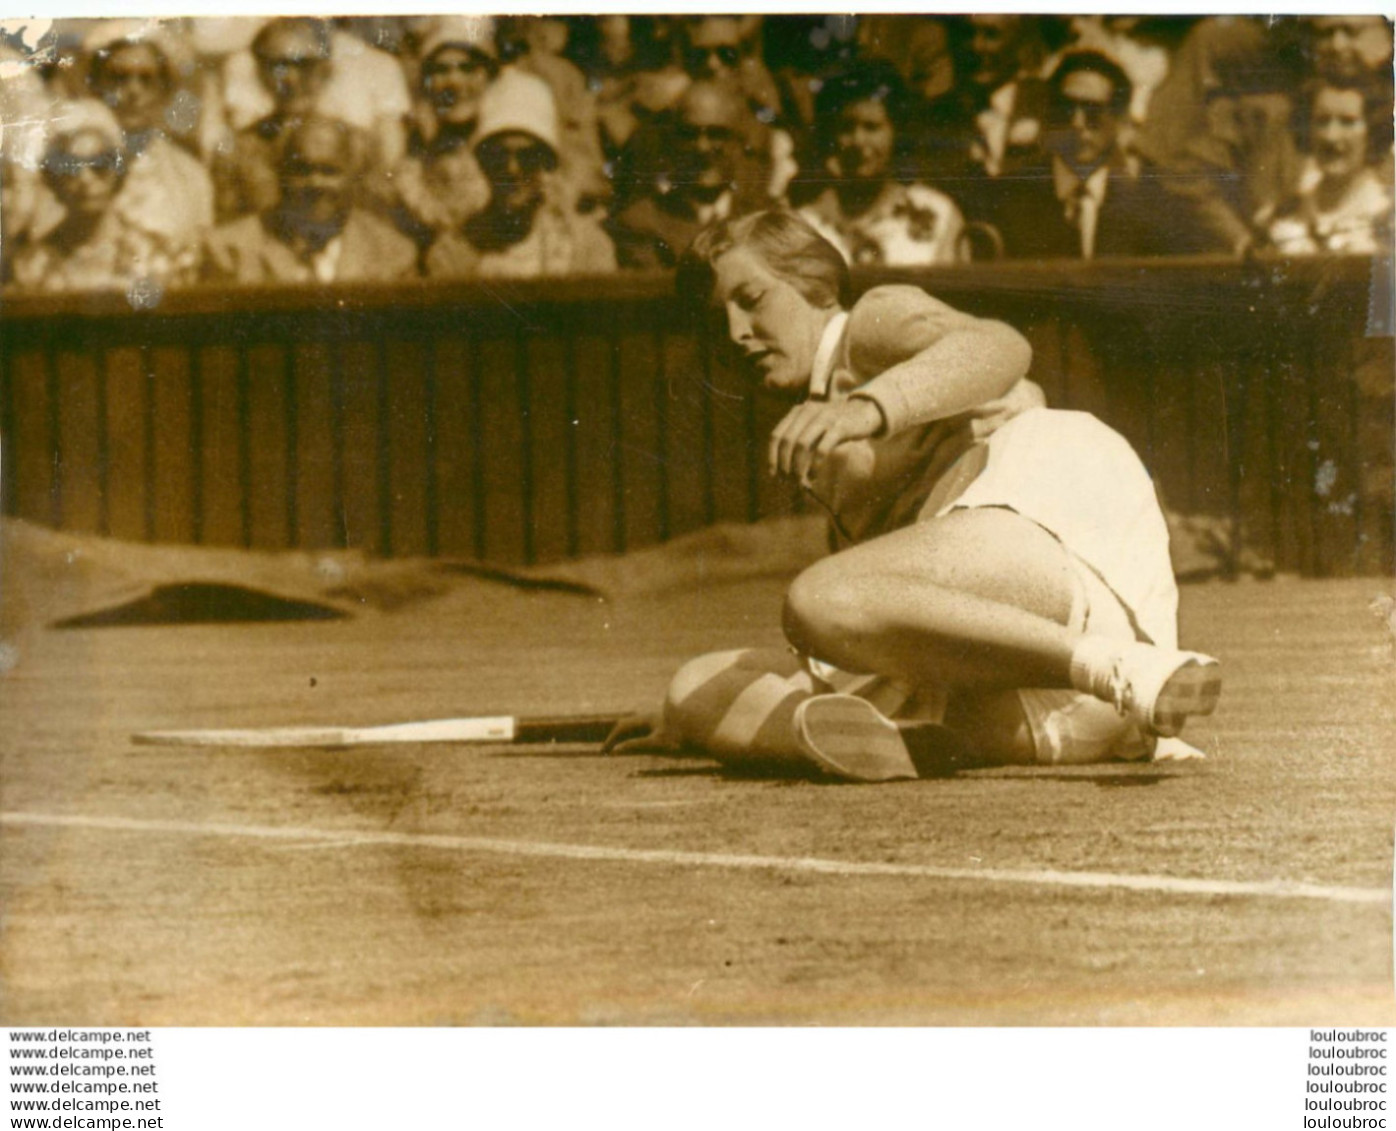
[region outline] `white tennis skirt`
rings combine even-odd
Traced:
[[[982,441],[988,453],[982,470],[959,496],[939,506],[936,515],[955,509],[993,506],[1011,509],[1048,530],[1119,598],[1141,637],[1164,647],[1176,648],[1178,594],[1170,560],[1168,531],[1152,480],[1127,440],[1089,413],[1038,408],[1017,415]]]

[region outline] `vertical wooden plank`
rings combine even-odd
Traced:
[[[322,341],[299,342],[291,348],[290,361],[296,420],[294,455],[296,471],[294,487],[296,525],[293,533],[296,546],[318,549],[338,545],[335,484],[334,409],[332,402],[333,365],[330,347]]]
[[[611,350],[605,338],[595,334],[582,334],[574,340],[573,351],[575,362],[575,396],[573,411],[577,477],[575,485],[577,545],[576,552],[582,556],[618,550],[615,538],[615,469],[620,456],[615,441],[616,405],[611,377]]]
[[[1064,328],[1060,317],[1038,317],[1017,326],[1032,348],[1032,359],[1029,376],[1042,387],[1048,406],[1056,408],[1076,407],[1068,402]]]
[[[1061,378],[1063,384],[1062,403],[1073,410],[1089,412],[1113,427],[1118,427],[1106,389],[1106,380],[1094,343],[1081,323],[1083,312],[1079,307],[1072,306],[1063,316],[1061,327],[1061,363],[1064,371]],[[1053,402],[1049,393],[1049,404]]]
[[[1354,438],[1352,434],[1353,406],[1352,358],[1351,341],[1343,332],[1345,320],[1335,319],[1336,325],[1328,325],[1319,330],[1316,379],[1318,396],[1314,397],[1316,460],[1312,489],[1315,496],[1316,540],[1322,576],[1345,576],[1353,572],[1357,537],[1355,512],[1359,489]]]
[[[656,394],[656,375],[659,365],[655,339],[648,329],[631,323],[622,325],[617,344],[619,364],[620,400],[624,431],[624,441],[621,455],[625,486],[625,548],[633,550],[662,540],[665,527],[664,501],[667,471],[662,455],[660,402]]]
[[[108,473],[108,520],[112,537],[128,540],[143,540],[147,535],[146,475],[149,384],[141,349],[121,346],[110,351],[107,357],[107,419],[105,424],[108,437],[109,466]]]
[[[0,330],[0,517],[15,514],[15,443],[16,439],[14,397],[14,353],[11,343],[11,335]]]
[[[524,432],[519,399],[518,353],[513,335],[506,337],[493,336],[479,340],[477,358],[479,400],[474,407],[481,493],[477,494],[476,521],[482,540],[482,556],[491,561],[514,564],[525,561],[528,538],[525,527],[527,509],[525,498],[528,489]]]
[[[292,533],[288,526],[288,440],[286,424],[286,380],[287,350],[280,345],[256,344],[247,351],[246,403],[247,407],[247,508],[250,546],[260,549],[284,549],[291,545]]]
[[[1190,511],[1221,517],[1228,515],[1230,495],[1230,465],[1235,444],[1228,431],[1227,399],[1231,382],[1231,366],[1224,361],[1204,360],[1198,368],[1189,372],[1191,394],[1186,428],[1190,465]]]
[[[60,408],[57,465],[59,481],[58,494],[62,501],[62,522],[65,529],[87,533],[99,533],[102,527],[101,434],[99,375],[95,357],[89,353],[62,350],[56,357],[57,394]]]
[[[203,496],[200,507],[203,527],[203,542],[214,545],[238,545],[243,543],[243,491],[242,487],[239,370],[238,350],[231,345],[216,344],[202,350],[200,387],[202,428],[199,450]]]
[[[460,336],[445,336],[436,339],[435,362],[435,474],[437,486],[437,526],[438,552],[449,557],[475,557],[474,410],[474,373],[467,341]]]
[[[532,551],[536,561],[556,561],[569,555],[569,533],[576,521],[569,513],[569,504],[572,500],[569,466],[573,427],[568,412],[573,398],[569,391],[567,350],[563,337],[557,334],[532,335],[527,341],[526,360],[530,377],[528,418],[531,429]]]
[[[1118,325],[1114,319],[1093,327],[1088,339],[1101,397],[1100,417],[1128,440],[1147,468],[1151,465],[1154,361],[1140,347],[1147,339],[1135,318],[1125,318]]]
[[[1353,378],[1355,387],[1353,431],[1358,462],[1358,558],[1355,567],[1358,572],[1388,574],[1396,567],[1396,547],[1393,543],[1393,496],[1396,492],[1396,474],[1393,470],[1396,454],[1392,439],[1396,434],[1396,391],[1393,387],[1392,375],[1396,370],[1396,340],[1390,337],[1363,337],[1355,343]]]
[[[754,411],[752,403],[753,393],[749,379],[726,363],[726,356],[707,340],[702,345],[707,362],[707,376],[712,424],[712,485],[715,521],[742,522],[749,521],[755,509],[752,472],[754,460],[749,437],[748,422]]]
[[[194,471],[196,455],[190,443],[191,419],[190,356],[186,348],[159,348],[151,351],[154,474],[152,492],[154,539],[161,542],[190,543],[195,541]]]
[[[342,517],[345,545],[375,554],[383,552],[382,535],[381,491],[380,374],[377,350],[373,342],[355,341],[344,344],[342,353],[343,413],[341,459],[342,473]]]
[[[662,339],[667,403],[667,442],[669,533],[673,536],[697,529],[709,522],[712,478],[709,403],[696,341],[691,337],[676,333],[665,333]]]
[[[1307,397],[1292,340],[1288,339],[1276,346],[1264,383],[1268,398],[1267,415],[1271,448],[1271,480],[1274,497],[1275,523],[1274,550],[1276,569],[1289,572],[1303,571],[1308,554],[1306,486],[1307,477],[1303,469],[1307,462],[1305,449]]]
[[[50,390],[48,384],[44,350],[40,348],[15,349],[13,356],[11,393],[13,458],[11,463],[13,480],[11,487],[16,515],[35,522],[48,523],[56,483],[54,462],[48,431]]]
[[[429,552],[428,484],[429,446],[428,350],[422,342],[395,338],[384,343],[387,381],[387,448],[389,505],[391,510],[391,553],[397,556],[425,554]]]

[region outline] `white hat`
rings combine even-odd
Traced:
[[[155,48],[163,57],[170,70],[170,78],[177,80],[190,74],[194,66],[193,54],[177,30],[167,27],[163,21],[154,18],[142,19],[101,19],[83,36],[82,49],[89,63],[97,55],[121,44],[132,43],[145,43]]]
[[[532,135],[545,143],[556,152],[559,144],[558,115],[552,90],[543,79],[511,67],[505,69],[485,91],[481,99],[476,131],[475,149],[490,137],[501,133],[515,131]]]
[[[99,133],[114,149],[124,146],[124,132],[110,109],[98,99],[85,98],[58,102],[53,105],[46,124],[50,144],[60,139],[85,131]]]
[[[490,16],[442,16],[434,19],[421,38],[418,53],[420,59],[425,60],[443,47],[452,46],[468,48],[492,58],[497,58],[495,23]]]

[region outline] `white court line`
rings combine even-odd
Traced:
[[[1391,888],[1361,888],[1282,881],[1234,881],[1133,874],[944,867],[925,865],[846,861],[805,857],[763,856],[567,844],[446,835],[246,825],[232,825],[95,816],[8,812],[0,814],[0,825],[71,828],[258,840],[310,842],[327,846],[394,846],[541,858],[813,873],[838,876],[884,876],[1061,887],[1115,889],[1175,895],[1228,896],[1321,900],[1343,903],[1377,904],[1390,908],[1393,897]]]

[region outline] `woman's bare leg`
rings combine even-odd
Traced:
[[[789,590],[785,610],[785,632],[795,648],[845,669],[876,671],[916,686],[930,684],[979,690],[1025,687],[1071,687],[1071,656],[1081,634],[1068,628],[1075,591],[1071,561],[1055,537],[1028,519],[1003,508],[978,508],[950,512],[823,559],[800,575]]]

